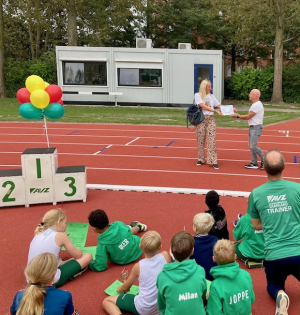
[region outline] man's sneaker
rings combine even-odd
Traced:
[[[80,315],[78,311],[76,309],[74,313],[76,315]]]
[[[200,166],[204,163],[198,160],[196,164],[196,165]]]
[[[133,227],[138,226],[141,232],[143,232],[147,230],[147,225],[143,224],[138,221],[134,221],[129,224],[132,228]]]
[[[250,169],[258,169],[258,165],[251,162],[250,164],[245,165],[245,168]]]
[[[287,312],[289,305],[289,298],[287,294],[283,291],[277,295],[276,304],[276,311],[275,315],[288,315],[288,312]]]
[[[219,168],[218,164],[213,164],[213,168],[215,169],[219,169]]]
[[[264,169],[264,162],[262,160],[259,168],[260,169]]]
[[[234,220],[233,223],[233,225],[235,228],[238,223],[238,220]]]
[[[242,215],[240,212],[237,216],[239,220],[240,220],[243,215]]]
[[[265,267],[263,265],[263,260],[251,260],[247,259],[246,261],[245,259],[245,264],[247,268],[251,269],[256,268],[261,268]]]
[[[88,269],[88,266],[82,269],[77,273],[75,275],[71,276],[69,280],[71,281],[77,278],[78,277]]]

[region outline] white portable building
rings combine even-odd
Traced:
[[[199,82],[206,78],[212,82],[213,94],[221,103],[224,95],[223,59],[221,50],[192,50],[190,44],[178,43],[178,49],[171,49],[151,48],[151,40],[137,39],[137,48],[95,47],[78,47],[56,46],[58,85],[63,89],[63,100],[65,104],[104,105],[113,105],[117,103],[123,105],[164,106],[188,106],[192,104],[194,93],[199,90]]]

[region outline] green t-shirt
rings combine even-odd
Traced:
[[[248,207],[247,211],[252,218],[256,219],[261,218],[264,233],[265,243],[265,254],[266,260],[273,260],[300,255],[300,214],[300,186],[298,183],[279,179],[281,180],[270,181],[254,189],[249,198]]]

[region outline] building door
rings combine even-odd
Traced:
[[[199,91],[199,87],[202,80],[204,79],[208,79],[210,80],[212,84],[212,89],[213,87],[213,65],[203,64],[194,64],[194,93],[196,93]]]

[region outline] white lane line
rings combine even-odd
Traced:
[[[106,154],[101,156],[102,158],[105,157],[112,157],[133,158],[138,158],[145,159],[143,158],[151,159],[149,158],[160,159],[169,159],[190,160],[195,160],[195,157],[174,156],[165,156],[153,155],[155,156],[147,155],[142,155],[122,154]],[[93,156],[98,154],[95,153],[61,153],[61,152],[57,154],[59,155],[76,156]],[[249,162],[249,159],[226,159],[219,158],[217,159],[221,161],[234,162]],[[22,152],[1,152],[1,154],[22,154]],[[297,165],[300,163],[290,162],[285,162],[285,164],[290,165]],[[239,152],[243,151],[244,152],[249,152],[249,150],[239,150]],[[280,151],[283,153],[290,153],[292,152],[288,152]],[[102,149],[101,151],[97,151],[99,152],[103,151]],[[233,150],[235,149],[230,149]]]
[[[266,178],[265,172],[263,175],[251,174],[238,174],[234,173],[206,172],[194,171],[190,171],[164,170],[158,170],[140,169],[112,168],[103,168],[91,167],[87,167],[87,170],[91,169],[95,170],[99,170],[120,171],[129,171],[148,172],[169,173],[174,173],[195,174],[203,174],[214,175],[231,176],[252,177],[256,177]],[[288,177],[284,176],[284,179],[299,180],[300,178],[294,177]]]
[[[117,171],[122,171],[151,172],[164,173],[195,174],[217,175],[220,175],[225,176],[223,175],[231,176],[252,177],[256,177],[266,178],[266,175],[262,171],[263,175],[251,174],[246,174],[230,173],[210,172],[190,171],[182,170],[184,171],[178,170],[159,170],[139,169],[118,168],[108,168],[88,167],[87,165],[87,170],[96,170]],[[8,165],[0,164],[0,167],[21,167],[21,165]],[[284,176],[284,179],[295,180],[300,180],[300,177],[290,177]]]
[[[74,124],[75,126],[84,125],[93,126],[96,128],[76,128],[81,130],[92,131],[111,131],[134,132],[146,132],[169,133],[175,133],[189,134],[192,132],[187,130],[183,131],[178,130],[176,131],[166,129],[182,129],[187,128],[179,125],[169,126],[157,125],[153,125],[152,124],[153,128],[145,127],[149,129],[141,129],[143,128],[135,129],[123,129],[122,126],[126,127],[131,126],[133,127],[137,125],[125,124],[101,124],[100,128],[94,126],[98,126],[98,124],[92,123],[64,123],[52,122],[48,126],[48,130],[60,130],[74,128]],[[237,132],[244,132],[244,133],[236,133],[235,135],[244,135],[245,133],[245,131],[248,136],[248,126],[245,126],[245,128],[229,127],[217,127],[217,134],[227,134],[232,135],[234,134],[230,133],[225,132],[227,131],[233,130]],[[27,122],[14,122],[14,124],[20,124],[20,127],[16,126],[1,126],[7,124],[13,124],[11,122],[0,122],[0,129],[7,129],[11,128],[16,129],[24,129],[24,126],[21,125]],[[262,136],[266,135],[266,132],[279,132],[279,131],[288,128],[267,129],[272,126],[270,125],[264,126],[264,130]],[[31,129],[35,129],[40,130],[42,126],[33,127],[34,122],[30,122]],[[291,132],[299,133],[299,130],[288,130]],[[107,126],[113,126],[116,128],[104,128]],[[60,127],[54,127],[54,125],[60,125]],[[159,130],[155,130],[157,128],[162,128]],[[165,130],[160,130],[165,127]],[[219,129],[223,132],[218,132]],[[36,124],[39,125],[38,121]],[[292,119],[292,121],[296,119]]]
[[[77,145],[90,146],[109,145],[106,143],[89,143],[67,142],[57,142],[49,141],[51,142],[51,146],[58,145],[70,145],[75,146]],[[45,144],[45,142],[37,141],[24,142],[16,141],[0,141],[0,143],[9,144],[14,144],[12,143],[19,144]],[[191,149],[196,150],[196,144],[195,145],[187,147],[179,146],[173,146],[167,148],[169,149]],[[218,146],[218,152],[219,150],[230,151],[248,151],[249,153],[249,149],[229,148],[219,148]],[[279,143],[271,142],[272,144],[281,145],[294,145],[299,146],[299,143]],[[153,144],[151,145],[133,145],[129,147],[134,147],[153,148]],[[299,151],[286,151],[280,150],[282,153],[286,153],[299,154]],[[123,144],[113,144],[114,146],[125,147],[125,145]],[[166,148],[165,144],[164,146],[156,146],[159,148]],[[270,142],[258,142],[261,144],[265,144]],[[196,142],[196,138],[192,140],[195,144]],[[227,143],[229,142],[226,140],[221,140],[222,141],[223,141]],[[248,141],[243,141],[244,143],[248,143]],[[235,142],[231,142],[233,143],[237,142],[236,140]],[[220,140],[216,141],[219,142]]]
[[[140,138],[141,137],[138,137],[136,138],[130,142],[124,145],[127,146]]]
[[[100,153],[105,150],[111,147],[113,145],[108,145],[108,146],[104,148],[99,151],[96,152],[92,155],[98,155],[96,154]]]
[[[167,137],[163,137],[159,138],[154,136],[145,136],[141,137],[138,137],[142,139],[147,139],[164,140],[176,140],[176,142],[183,141],[183,142],[188,141],[195,141],[195,138],[179,138],[173,137],[169,138]],[[232,137],[236,135],[232,134],[229,134],[230,138],[230,139],[217,139],[217,142],[224,142],[228,143],[229,140],[232,142],[237,143],[248,143],[248,137],[245,135],[245,140],[232,140]],[[113,136],[105,135],[92,135],[93,138],[128,138],[132,138],[132,136],[128,135],[111,135]],[[34,136],[39,137],[44,135],[43,133],[37,134],[38,133],[32,134],[27,134],[23,133],[19,134],[7,133],[0,133],[0,136]],[[278,143],[275,138],[287,138],[286,136],[272,136],[273,141],[259,141],[260,144],[264,143],[267,144],[278,144]],[[69,139],[69,135],[54,134],[48,133],[49,136],[54,137],[68,137]],[[88,137],[91,138],[91,134],[85,135],[79,134],[75,134],[71,137],[79,137],[84,138]],[[298,141],[294,143],[286,143],[286,139],[283,144],[294,145],[299,145]],[[297,136],[289,136],[288,138],[294,138],[298,140],[300,138]],[[24,143],[28,143],[25,140]],[[263,135],[260,137],[263,138]],[[265,137],[269,138],[269,136]]]

